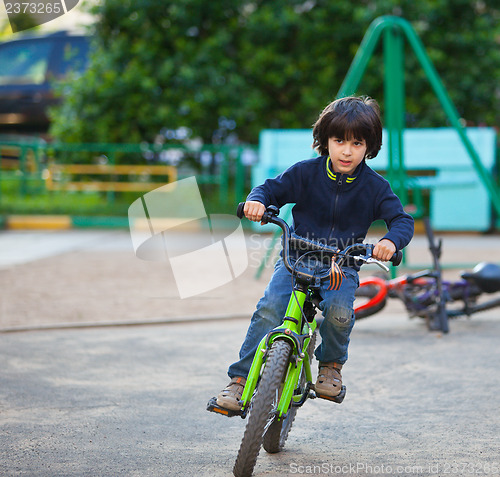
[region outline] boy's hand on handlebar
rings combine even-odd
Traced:
[[[261,203],[257,201],[246,201],[244,208],[244,214],[246,218],[252,221],[256,222],[260,222],[267,208]]]
[[[381,261],[389,261],[393,256],[396,251],[396,247],[393,242],[387,239],[384,239],[379,242],[375,246],[372,253],[372,257]]]

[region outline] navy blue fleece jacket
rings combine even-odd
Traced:
[[[334,173],[331,169],[331,164],[327,155],[316,158],[298,162],[274,179],[269,179],[253,189],[246,200],[259,201],[266,206],[273,205],[280,207],[288,203],[295,203],[293,210],[293,231],[300,236],[320,241],[342,249],[353,243],[363,242],[372,223],[380,219],[385,221],[388,231],[383,238],[388,239],[394,243],[398,251],[404,248],[411,240],[414,230],[414,219],[405,212],[399,199],[392,191],[388,182],[368,166],[365,161],[361,162],[352,175]]]

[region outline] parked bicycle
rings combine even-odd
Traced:
[[[391,279],[378,276],[373,276],[361,279],[359,288],[356,293],[355,312],[356,321],[362,319],[381,311],[385,307],[388,298],[397,298],[403,302],[410,317],[420,317],[426,320],[427,325],[430,330],[437,330],[445,333],[449,331],[448,319],[463,316],[470,316],[476,313],[494,308],[500,307],[500,296],[485,300],[479,300],[482,295],[500,292],[500,267],[493,263],[482,262],[475,266],[473,270],[468,272],[462,272],[459,279],[455,281],[443,280],[440,262],[442,247],[442,240],[436,241],[431,226],[426,218],[425,223],[426,232],[433,261],[433,268]]]
[[[325,396],[315,392],[312,380],[311,364],[318,326],[314,316],[321,300],[319,289],[323,281],[339,279],[342,265],[351,257],[360,263],[374,263],[388,271],[387,266],[372,257],[373,244],[355,244],[341,250],[292,234],[286,222],[278,217],[278,208],[269,206],[261,221],[278,225],[283,230],[283,260],[286,267],[291,273],[293,288],[287,310],[282,324],[268,333],[259,344],[242,395],[242,408],[238,411],[232,411],[218,406],[215,397],[208,402],[207,410],[229,416],[240,416],[248,419],[245,431],[233,470],[235,477],[244,477],[252,474],[261,446],[269,453],[276,453],[283,449],[297,411],[310,398],[322,398],[338,403],[342,403],[347,390],[343,385],[341,393],[336,397]],[[400,264],[402,253],[398,252],[391,260],[394,264]],[[238,217],[243,218],[243,202],[238,207]],[[292,257],[294,249],[302,253],[298,258]]]

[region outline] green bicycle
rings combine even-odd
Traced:
[[[326,396],[315,392],[312,380],[311,363],[315,345],[318,324],[314,316],[322,299],[319,293],[320,284],[336,276],[331,270],[339,270],[349,257],[361,262],[376,264],[388,271],[385,265],[372,257],[373,244],[355,244],[341,250],[293,234],[285,221],[278,217],[279,210],[273,206],[269,206],[261,221],[277,225],[283,230],[283,262],[292,276],[293,288],[287,310],[282,324],[269,332],[261,341],[254,356],[241,399],[242,405],[241,410],[233,411],[218,406],[215,397],[208,402],[207,410],[231,417],[238,416],[248,419],[244,434],[233,470],[235,477],[244,477],[252,475],[261,446],[269,453],[277,453],[283,449],[298,409],[310,398],[322,398],[338,403],[342,403],[347,390],[343,385],[340,394],[334,397]],[[402,253],[397,252],[390,261],[395,265],[400,265]],[[242,219],[244,203],[239,203],[237,216]],[[291,257],[292,250],[299,250],[302,254],[296,260]]]

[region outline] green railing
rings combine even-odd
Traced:
[[[234,204],[244,199],[250,185],[250,169],[257,156],[257,146],[245,145],[207,145],[196,147],[180,144],[118,144],[90,143],[86,144],[50,143],[41,140],[25,141],[4,141],[0,140],[0,205],[2,201],[2,183],[13,180],[16,184],[16,192],[20,199],[37,194],[48,194],[47,185],[51,166],[59,166],[71,164],[92,164],[112,170],[112,166],[119,166],[121,177],[113,180],[140,180],[132,173],[142,165],[147,165],[153,168],[157,165],[170,165],[176,167],[176,178],[180,179],[195,175],[201,190],[210,190],[212,204],[223,209],[234,208]],[[108,190],[105,194],[108,201],[113,202],[120,193]],[[96,175],[88,174],[77,179],[81,181],[97,181]],[[127,179],[123,177],[123,165],[130,165],[131,173]],[[98,180],[104,180],[101,173]],[[158,187],[163,184],[158,181]]]

